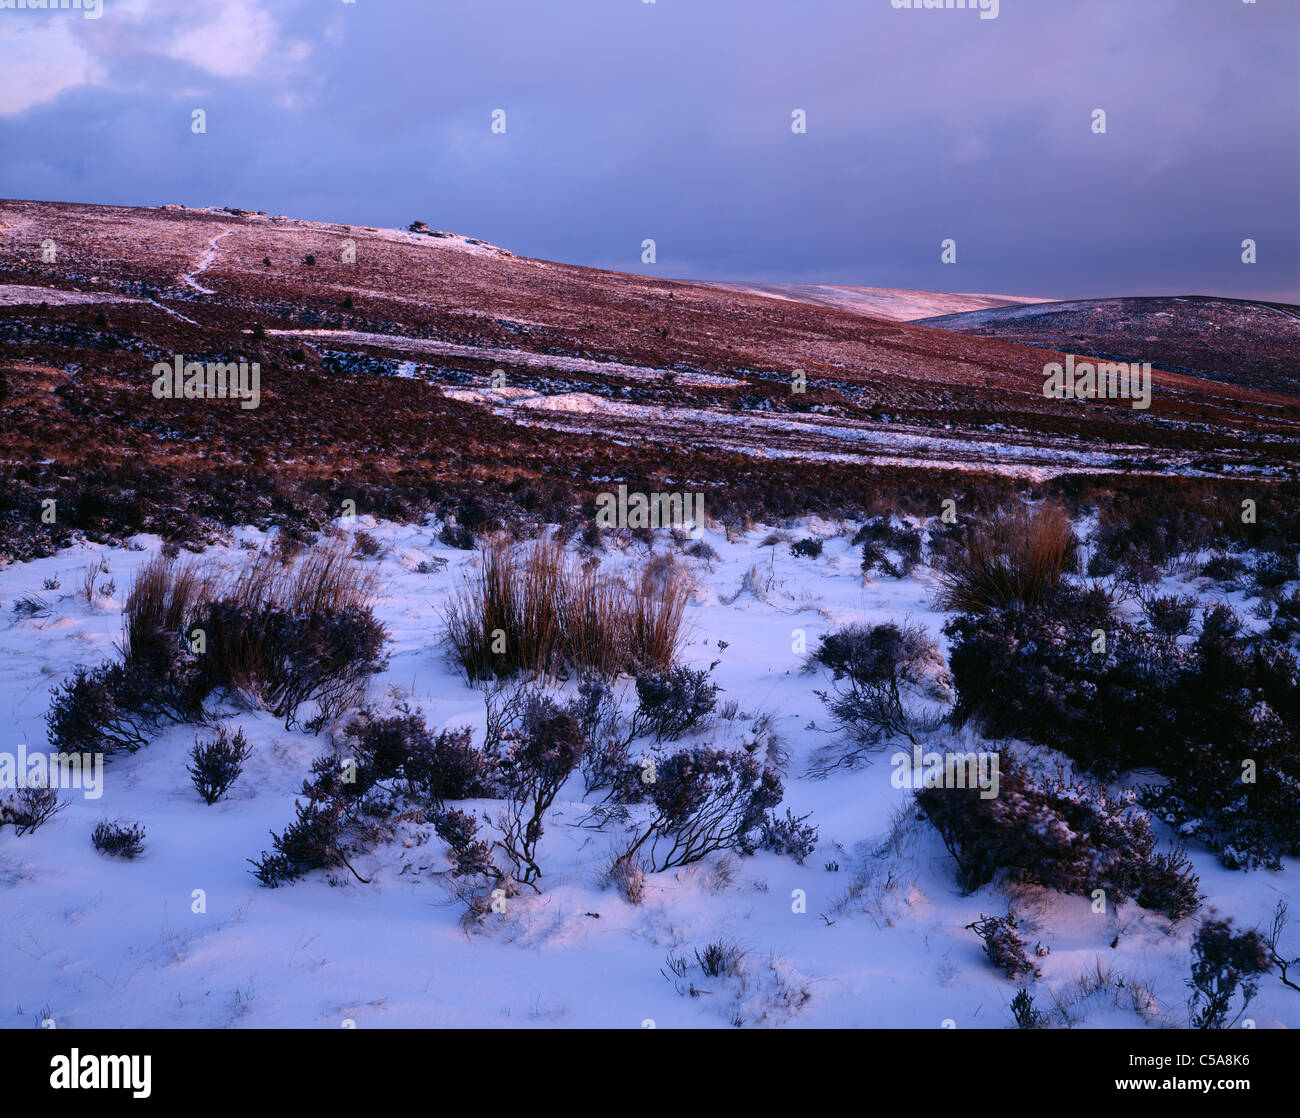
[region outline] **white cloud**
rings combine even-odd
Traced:
[[[240,77],[253,74],[273,48],[278,32],[277,26],[264,9],[242,2],[222,4],[214,18],[177,34],[165,52],[171,57],[186,61],[221,77]]]
[[[7,21],[0,29],[0,56],[4,61],[0,68],[0,116],[19,114],[33,106],[53,99],[66,90],[97,80],[100,70],[89,54],[77,41],[67,22],[54,22],[24,26],[16,21]]]

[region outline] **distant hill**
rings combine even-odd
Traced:
[[[1119,361],[1150,361],[1154,366],[1189,376],[1266,391],[1300,394],[1300,306],[1200,296],[1115,298],[1044,303],[1031,306],[980,309],[923,319],[919,324],[970,335]]]

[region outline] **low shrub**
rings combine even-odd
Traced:
[[[360,881],[365,881],[350,864],[345,848],[354,845],[364,848],[375,839],[376,825],[366,818],[364,793],[356,794],[344,778],[344,770],[335,757],[323,756],[313,762],[311,775],[304,780],[302,791],[306,802],[295,801],[295,820],[279,835],[271,833],[275,853],[264,852],[257,860],[250,859],[254,874],[265,887],[277,887],[292,881],[315,869],[345,867]]]
[[[144,846],[145,829],[140,823],[128,823],[121,821],[102,821],[97,824],[92,833],[92,842],[96,850],[105,855],[130,859],[135,858],[143,852]]]
[[[917,801],[956,861],[963,888],[971,891],[991,881],[999,870],[1007,870],[1017,878],[1066,893],[1087,896],[1101,888],[1110,902],[1117,905],[1131,898],[1144,907],[1153,907],[1177,921],[1196,909],[1198,881],[1180,851],[1158,856],[1150,817],[1134,808],[1131,794],[1114,798],[1103,788],[1060,780],[1035,781],[1006,753],[1001,754],[999,795],[985,800],[978,789],[924,788],[916,793]]]
[[[1155,765],[1174,715],[1168,699],[1178,666],[1188,654],[1147,632],[1113,620],[1108,599],[1101,592],[1062,591],[1037,611],[998,609],[952,619],[943,628],[949,639],[949,664],[958,695],[950,717],[955,726],[975,723],[989,736],[1021,738],[1060,749],[1086,768],[1108,777],[1130,767]]]
[[[812,538],[806,538],[794,542],[790,548],[791,554],[796,557],[817,558],[823,553],[823,541]]]
[[[638,675],[635,683],[638,703],[631,722],[631,738],[650,735],[657,742],[678,740],[685,733],[703,728],[715,708],[719,689],[709,678],[709,671],[705,669],[693,670],[680,665],[664,673],[652,672]]]
[[[17,789],[0,804],[0,825],[13,824],[17,837],[35,831],[57,813],[68,806],[69,800],[60,800],[56,789],[43,786],[26,785]]]
[[[862,546],[861,570],[865,575],[877,571],[889,577],[902,578],[910,573],[921,560],[922,540],[920,532],[905,524],[896,524],[891,516],[879,516],[869,520],[860,527],[853,539],[853,546]]]
[[[544,832],[544,819],[560,789],[579,764],[587,743],[581,725],[571,714],[557,710],[549,701],[535,705],[524,717],[522,733],[511,745],[501,762],[501,777],[506,805],[499,818],[502,838],[497,844],[513,865],[515,881],[534,886],[543,873],[537,861],[537,846]]]
[[[647,821],[638,829],[623,856],[644,855],[653,873],[698,861],[719,850],[732,848],[751,854],[757,847],[755,834],[761,827],[765,811],[780,804],[783,792],[779,775],[743,752],[729,753],[705,746],[676,752],[656,766],[654,780],[649,784],[651,812]]]
[[[1197,606],[1197,599],[1187,595],[1163,595],[1149,598],[1143,601],[1143,611],[1152,628],[1165,637],[1174,638],[1185,634],[1189,631]]]
[[[473,747],[469,727],[431,733],[422,716],[403,704],[393,716],[381,717],[366,709],[344,727],[338,745],[339,754],[356,762],[357,794],[364,794],[383,781],[402,781],[409,794],[427,803],[431,811],[440,811],[447,801],[493,796],[497,786],[496,759]]]
[[[445,523],[440,530],[438,536],[439,541],[445,546],[461,550],[473,550],[477,542],[472,531],[458,524],[452,523]]]
[[[1027,955],[1027,943],[1020,934],[1016,918],[1010,914],[1006,917],[984,916],[965,927],[976,932],[983,942],[985,953],[992,965],[1013,981],[1024,975],[1040,976],[1040,971]]]
[[[78,667],[70,680],[53,689],[51,706],[46,715],[47,736],[52,747],[64,752],[132,752],[146,744],[153,727],[152,720],[134,706],[142,689],[134,684],[126,668],[119,664],[107,664],[94,668]]]
[[[197,739],[191,753],[191,764],[188,768],[194,787],[207,804],[211,805],[221,799],[242,772],[243,764],[252,753],[241,728],[231,736],[225,727],[217,727],[215,738],[207,741]]]
[[[796,818],[788,807],[783,819],[770,812],[763,818],[758,848],[771,852],[792,857],[797,864],[803,865],[806,858],[814,852],[818,839],[818,827],[805,824],[811,813]]]
[[[365,557],[373,557],[379,554],[382,548],[381,542],[371,534],[364,531],[357,531],[353,537],[353,550],[355,554]]]
[[[1201,840],[1228,868],[1281,867],[1281,857],[1300,855],[1300,817],[1295,808],[1300,779],[1300,671],[1292,651],[1274,641],[1241,633],[1229,609],[1209,610],[1188,662],[1167,701],[1174,713],[1169,735],[1161,750],[1158,767],[1167,782],[1146,785],[1140,790],[1141,803],[1186,837]]]
[[[1241,559],[1234,555],[1223,553],[1211,557],[1200,568],[1201,575],[1222,583],[1235,583],[1246,570],[1246,565]]]
[[[1241,1018],[1257,991],[1260,977],[1272,969],[1270,950],[1264,937],[1256,930],[1234,931],[1231,919],[1212,915],[1202,923],[1193,941],[1191,975],[1188,985],[1192,992],[1189,1002],[1191,1027],[1198,1029],[1230,1029]],[[1229,1017],[1234,1001],[1240,995],[1240,1004],[1235,1014]]]
[[[867,751],[882,746],[884,738],[900,734],[915,742],[913,720],[902,700],[905,686],[921,682],[926,666],[941,662],[941,655],[920,626],[888,623],[879,626],[853,624],[823,637],[810,661],[828,667],[839,686],[830,693],[815,692],[830,710],[838,731],[848,739],[834,765],[850,764]]]

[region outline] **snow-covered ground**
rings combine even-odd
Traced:
[[[908,809],[912,793],[892,786],[889,748],[868,765],[815,780],[804,775],[814,754],[829,743],[827,711],[812,691],[830,683],[824,672],[806,673],[798,647],[852,621],[914,620],[940,639],[931,572],[864,582],[850,527],[813,520],[789,535],[827,537],[820,559],[793,558],[787,544],[761,547],[767,527],[733,540],[708,531],[717,561],[683,558],[696,580],[685,663],[714,669],[721,702],[738,706],[696,739],[739,749],[758,715],[770,715],[789,754],[785,804],[820,828],[819,846],[804,866],[777,854],[734,855],[651,877],[643,904],[633,907],[601,881],[617,836],[583,827],[582,780],[575,775],[558,800],[541,846],[542,894],[514,898],[480,930],[467,934],[448,884],[446,847],[425,825],[403,824],[397,840],[353,862],[368,884],[318,873],[274,891],[258,885],[248,865],[292,819],[295,794],[327,738],[289,731],[271,715],[229,707],[227,721],[243,728],[255,752],[225,801],[207,807],[185,773],[195,727],[170,727],[139,752],[110,761],[99,800],[74,792],[67,808],[31,835],[0,828],[0,1023],[23,1028],[49,1016],[59,1026],[509,1026],[678,1027],[768,1025],[999,1028],[1011,1026],[1014,986],[988,964],[970,922],[1007,912],[1010,896],[993,885],[963,897],[938,834]],[[3,750],[45,750],[49,690],[76,667],[113,657],[132,575],[159,550],[156,538],[138,537],[139,551],[84,544],[0,573],[0,702],[10,727]],[[1039,1008],[1050,1012],[1055,997],[1076,1023],[1091,1026],[1185,1026],[1191,918],[1178,926],[1131,903],[1095,915],[1088,899],[1024,887],[1014,890],[1027,939],[1050,946],[1033,989]],[[481,742],[484,702],[445,661],[439,610],[472,567],[476,555],[439,545],[436,526],[403,526],[359,521],[381,543],[379,615],[391,632],[389,668],[372,682],[371,701],[382,707],[406,697],[435,726],[470,725]],[[1193,848],[1203,894],[1241,926],[1266,925],[1278,900],[1300,896],[1300,871],[1233,873]],[[145,854],[131,862],[105,858],[92,849],[89,832],[104,818],[141,821],[147,829]],[[724,938],[749,951],[737,976],[707,979],[694,965],[680,978],[666,963]],[[1300,1024],[1300,996],[1268,975],[1248,1015],[1259,1029]],[[77,591],[89,563],[105,565],[115,593],[88,602]],[[12,603],[30,594],[49,602],[48,616],[19,619]],[[204,562],[239,564],[247,553],[235,546],[208,549]],[[644,562],[644,546],[602,560],[612,566]],[[441,572],[418,573],[416,564],[439,556],[449,561]],[[235,540],[262,544],[263,533],[242,529]]]

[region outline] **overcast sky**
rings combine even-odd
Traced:
[[[481,238],[528,256],[684,278],[831,283],[1068,297],[1200,293],[1300,301],[1300,4],[1295,0],[1001,0],[996,19],[961,10],[895,10],[890,0],[554,0],[227,0],[102,0],[102,14],[0,9],[0,196],[120,204],[232,205],[309,219],[404,228],[413,219]],[[1243,239],[1257,241],[1258,264],[1241,263]],[[957,264],[940,263],[943,239],[956,240]],[[640,263],[644,239],[656,240],[657,264]],[[191,131],[193,109],[206,112],[206,134]],[[505,134],[492,133],[493,110],[505,109]],[[1093,110],[1106,110],[1106,134],[1093,132]],[[806,133],[791,131],[795,109],[806,112]]]

